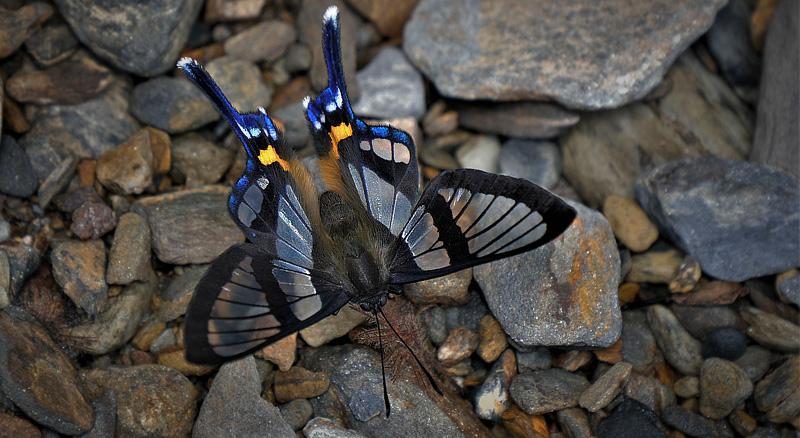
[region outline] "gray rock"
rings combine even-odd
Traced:
[[[254,63],[227,56],[222,56],[207,63],[205,67],[236,110],[240,112],[248,112],[257,111],[259,107],[268,108],[274,91],[263,82],[260,70]]]
[[[219,114],[200,90],[188,81],[180,78],[160,76],[138,84],[131,93],[130,112],[141,122],[172,134],[193,130],[219,119]]]
[[[619,279],[619,256],[615,239],[607,220],[597,212],[577,203],[569,203],[579,211],[575,222],[559,237],[542,247],[530,252],[478,266],[473,269],[475,279],[483,292],[489,307],[509,337],[522,346],[580,346],[600,348],[608,347],[619,338],[622,323],[617,294]]]
[[[620,394],[631,375],[632,369],[632,365],[626,362],[618,362],[600,377],[587,389],[580,395],[579,401],[579,405],[591,412],[595,412],[605,407],[616,397]]]
[[[359,71],[356,77],[361,91],[361,97],[353,106],[353,112],[360,116],[371,118],[392,118],[413,117],[419,121],[426,112],[424,83],[421,75],[408,60],[403,52],[398,48],[389,46],[381,50],[366,67]]]
[[[550,350],[547,348],[537,348],[532,351],[526,352],[518,352],[516,353],[518,369],[520,373],[547,369],[551,367],[552,363],[552,358]]]
[[[747,335],[764,347],[783,352],[794,353],[800,352],[800,326],[791,322],[772,313],[767,312],[754,307],[744,307],[740,311],[744,319],[749,325],[746,331]]]
[[[800,113],[800,81],[796,81],[795,72],[800,71],[800,13],[800,6],[797,1],[785,0],[779,2],[773,14],[765,42],[762,78],[758,105],[756,126],[750,160],[779,168],[791,173],[800,180],[800,150],[797,146],[797,140],[800,136],[800,130],[795,115]]]
[[[668,425],[691,437],[709,437],[714,436],[715,432],[714,423],[710,420],[698,414],[678,406],[669,406],[662,411],[661,419]]]
[[[403,50],[432,81],[444,96],[468,99],[516,100],[550,98],[571,107],[587,109],[613,108],[641,98],[657,85],[673,60],[711,25],[717,10],[725,4],[721,1],[648,3],[644,4],[612,3],[601,9],[591,2],[566,5],[558,2],[538,2],[535,6],[510,0],[496,1],[429,0],[419,2],[405,28]]]
[[[116,423],[116,397],[113,390],[106,390],[101,396],[92,401],[92,406],[95,415],[91,430],[83,434],[78,436],[78,438],[100,438],[113,436]]]
[[[357,390],[351,397],[348,406],[354,418],[359,421],[365,422],[382,414],[385,409],[384,400],[381,395],[373,392],[362,390]]]
[[[10,268],[8,256],[5,251],[0,250],[0,310],[10,305],[11,301],[10,278]]]
[[[744,354],[738,358],[735,362],[738,366],[744,370],[753,383],[758,382],[765,375],[774,359],[771,351],[757,345],[751,345],[746,348]]]
[[[786,279],[785,279],[778,284],[778,291],[782,299],[790,303],[800,306],[800,275],[795,275]]]
[[[557,145],[551,142],[519,139],[511,139],[502,144],[499,157],[499,170],[500,174],[526,179],[548,190],[554,187],[560,179],[562,168],[562,162],[561,153]]]
[[[658,379],[650,375],[645,375],[634,371],[630,376],[629,380],[624,389],[623,395],[632,398],[645,405],[658,413],[668,406],[676,405],[677,401],[677,397],[672,387],[663,383]]]
[[[475,410],[480,419],[490,421],[501,422],[503,413],[507,411],[512,405],[512,402],[509,391],[509,387],[517,372],[517,365],[513,351],[508,348],[492,366],[483,382],[475,389],[473,397]]]
[[[217,146],[196,133],[189,133],[174,139],[171,149],[172,168],[170,174],[177,183],[185,183],[188,187],[196,187],[219,182],[230,166],[234,156],[233,152]]]
[[[221,367],[202,405],[193,430],[193,436],[197,438],[208,438],[224,436],[263,436],[268,430],[270,436],[290,438],[294,438],[295,434],[292,428],[281,415],[279,409],[260,397],[261,391],[261,381],[252,355],[242,359],[228,363]]]
[[[455,155],[459,165],[462,168],[467,168],[476,169],[491,173],[497,173],[498,161],[500,153],[500,141],[496,136],[484,135],[480,135],[472,137],[457,149]]]
[[[8,287],[10,295],[14,297],[20,292],[26,281],[39,267],[42,254],[38,250],[21,242],[9,241],[5,242],[0,242],[0,251],[4,252],[7,256],[9,269],[8,273],[9,279]]]
[[[462,305],[444,309],[446,325],[448,333],[456,328],[463,327],[474,332],[478,331],[479,322],[485,315],[489,314],[489,310],[478,292],[472,289],[469,293],[469,303]]]
[[[703,362],[702,351],[702,344],[685,330],[671,311],[662,305],[656,305],[649,308],[647,314],[647,320],[658,344],[668,363],[683,374],[692,375],[697,375]]]
[[[108,256],[108,266],[106,272],[106,281],[111,284],[127,284],[134,281],[142,281],[147,280],[150,272],[151,243],[150,232],[146,222],[142,217],[134,213],[126,213],[120,217]]]
[[[25,198],[35,193],[38,186],[38,180],[27,156],[12,137],[4,135],[0,141],[0,192],[14,197]]]
[[[592,437],[592,429],[585,411],[579,408],[569,408],[556,411],[556,419],[563,433],[566,437],[581,438],[587,438]]]
[[[750,28],[750,18],[753,12],[751,7],[747,0],[732,0],[718,12],[713,25],[705,35],[705,41],[723,77],[732,85],[739,95],[749,102],[754,102],[757,97],[761,66],[761,60],[752,42]]]
[[[45,67],[52,66],[70,57],[75,51],[79,44],[77,40],[67,24],[62,20],[56,19],[51,19],[38,31],[25,41],[25,49],[31,55],[38,65]]]
[[[42,23],[48,20],[53,14],[53,7],[43,2],[34,2],[14,10],[9,10],[14,6],[10,5],[8,10],[4,7],[0,16],[0,59],[5,58],[13,53],[35,32],[41,27]]]
[[[800,182],[789,174],[753,163],[711,158],[697,158],[676,160],[657,166],[636,182],[636,192],[639,202],[664,235],[698,260],[705,274],[719,279],[736,282],[755,277],[782,272],[800,265],[800,216],[795,214],[800,208]]]
[[[296,149],[301,149],[311,144],[312,139],[309,132],[307,119],[306,119],[304,107],[301,100],[297,102],[281,107],[270,113],[271,116],[283,122],[284,126],[284,136],[288,144]]]
[[[458,122],[460,126],[484,133],[490,133],[519,138],[531,138],[540,139],[557,137],[576,124],[580,118],[577,113],[552,103],[531,101],[511,102],[504,102],[482,101],[477,102],[465,101],[450,102],[454,110],[459,112]]]
[[[182,274],[172,280],[167,288],[159,297],[159,305],[156,314],[159,320],[166,322],[172,321],[185,314],[189,303],[197,285],[208,269],[208,265],[203,265],[188,269],[184,269]]]
[[[279,407],[281,414],[293,430],[299,430],[303,428],[311,417],[313,413],[313,408],[308,400],[300,398],[291,401]]]
[[[317,417],[308,422],[302,431],[307,438],[366,438],[366,436],[351,429],[347,429],[327,418]]]
[[[665,434],[660,430],[658,416],[654,411],[643,404],[631,398],[625,398],[611,413],[608,417],[601,419],[597,426],[598,438],[664,438]]]
[[[272,62],[279,58],[296,37],[296,31],[292,26],[281,20],[267,20],[250,27],[226,40],[223,45],[225,54],[240,59],[256,63],[261,62]]]
[[[767,420],[777,423],[790,421],[800,413],[800,355],[789,355],[776,369],[766,376],[755,386],[754,399],[755,403],[759,410],[766,413]]]
[[[561,409],[577,406],[580,394],[590,386],[589,382],[581,375],[572,373],[560,368],[551,368],[544,370],[531,372],[518,375],[510,385],[510,394],[516,404],[530,415],[536,415],[554,412]]]
[[[717,330],[727,327],[732,327],[741,330],[745,330],[747,325],[740,315],[737,309],[733,306],[698,306],[682,305],[672,304],[670,308],[683,326],[691,335],[697,339],[705,339],[708,335]]]
[[[164,2],[142,4],[110,2],[103,0],[84,1],[58,0],[56,4],[78,39],[96,54],[118,68],[142,76],[154,76],[165,72],[174,67],[179,53],[187,41],[191,27],[203,3],[201,0],[175,0]]]

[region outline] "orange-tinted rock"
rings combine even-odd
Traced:
[[[404,295],[410,300],[416,304],[420,305],[431,304],[441,304],[445,306],[454,306],[466,304],[469,300],[469,293],[468,289],[469,285],[472,280],[472,269],[468,268],[445,276],[410,284],[404,285],[403,290]]]
[[[74,60],[66,61],[44,70],[25,73],[19,73],[9,78],[6,89],[10,96],[19,102],[32,103],[39,105],[60,104],[74,104],[82,102],[100,93],[111,83],[112,75],[110,70],[95,62],[87,56]]]
[[[297,342],[297,333],[293,334],[264,347],[260,350],[254,353],[256,357],[267,360],[275,364],[282,371],[288,371],[294,362],[296,356]]]
[[[603,213],[608,220],[618,240],[634,252],[639,252],[647,250],[658,238],[658,231],[656,227],[649,219],[646,214],[636,202],[630,199],[614,195],[607,197],[603,205]]]
[[[318,396],[326,392],[330,385],[330,378],[323,372],[313,372],[295,365],[286,372],[276,370],[273,387],[276,400],[282,403],[299,398],[309,398]]]
[[[478,330],[479,341],[476,352],[481,359],[488,363],[494,362],[506,348],[508,344],[505,333],[497,320],[492,315],[486,315],[479,321]]]

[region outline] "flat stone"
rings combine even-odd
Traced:
[[[669,290],[673,293],[687,293],[692,291],[698,283],[702,275],[702,270],[696,259],[692,255],[687,255],[678,267],[674,276],[669,283]]]
[[[499,173],[502,174],[525,179],[541,187],[549,190],[556,186],[561,176],[562,166],[561,152],[557,145],[551,142],[519,139],[513,139],[503,142],[499,157]]]
[[[800,133],[800,128],[791,115],[800,113],[800,83],[792,78],[792,72],[800,70],[800,30],[800,7],[797,2],[789,1],[777,2],[777,7],[770,22],[763,55],[763,67],[757,112],[757,118],[750,160],[782,169],[793,174],[796,178],[800,179],[800,152],[796,146]]]
[[[89,431],[79,437],[82,438],[100,438],[113,436],[116,422],[116,394],[111,390],[107,390],[91,402],[95,415],[92,427]]]
[[[616,341],[622,328],[617,293],[619,282],[619,256],[616,243],[607,221],[597,212],[577,203],[569,203],[579,211],[575,222],[559,237],[537,250],[478,266],[473,269],[475,279],[479,285],[493,314],[513,341],[523,346],[590,346],[596,348],[607,348]]]
[[[38,65],[45,67],[50,67],[59,63],[70,57],[75,51],[79,44],[77,40],[67,24],[63,20],[53,19],[44,24],[39,30],[28,38],[25,42],[25,48]]]
[[[485,1],[469,7],[462,1],[450,0],[420,1],[405,28],[403,49],[412,60],[433,82],[442,95],[464,99],[517,100],[549,98],[571,107],[586,109],[613,108],[642,98],[659,83],[670,64],[698,37],[710,27],[717,11],[725,2],[661,2],[656,5],[611,4],[600,10],[590,1],[567,6],[557,2],[539,1],[535,6],[509,1]]]
[[[450,103],[458,113],[458,122],[460,126],[481,132],[501,135],[515,138],[538,139],[547,139],[557,137],[564,133],[571,127],[578,123],[580,116],[575,112],[553,103],[531,101],[509,102],[480,101],[476,102],[468,101],[454,101]]]
[[[693,398],[698,396],[700,392],[699,381],[698,377],[694,376],[684,376],[675,382],[673,388],[677,396],[688,399],[689,398]]]
[[[4,135],[0,141],[0,192],[14,197],[25,198],[35,193],[38,186],[38,180],[29,160],[23,149],[21,149],[14,138]]]
[[[228,56],[223,56],[208,62],[205,66],[208,73],[212,76],[233,106],[240,112],[257,111],[259,107],[267,108],[270,103],[273,91],[263,82],[260,70],[253,62],[238,59]]]
[[[29,417],[39,424],[66,435],[76,435],[88,431],[92,426],[94,412],[84,394],[81,382],[74,364],[51,339],[47,333],[27,312],[17,307],[8,307],[0,311],[0,382],[4,396]]]
[[[172,169],[170,174],[177,183],[185,183],[187,187],[196,187],[219,182],[232,163],[234,155],[230,150],[219,147],[196,133],[190,133],[174,139],[172,146]]]
[[[309,421],[302,431],[307,438],[366,438],[366,436],[351,429],[347,429],[330,419],[322,417],[315,417]]]
[[[132,207],[133,211],[146,218],[151,232],[153,249],[158,258],[165,263],[177,264],[208,263],[232,245],[244,241],[244,237],[227,212],[229,188],[218,186],[211,186],[203,188],[171,193],[139,199]]]
[[[195,20],[203,3],[199,0],[175,0],[144,5],[108,3],[103,1],[85,1],[59,0],[55,3],[60,13],[70,25],[77,38],[99,56],[117,68],[141,76],[154,76],[172,69],[179,53],[187,41],[192,24]]]
[[[589,382],[581,375],[571,373],[559,368],[553,368],[545,370],[519,374],[510,385],[510,394],[517,405],[530,415],[535,415],[553,412],[562,409],[577,406],[580,394],[590,386]]]
[[[800,209],[800,183],[791,175],[758,164],[709,158],[675,160],[657,167],[637,181],[636,190],[639,202],[667,237],[698,260],[704,272],[716,278],[729,281],[742,281],[750,278],[782,272],[800,264],[800,218],[793,214]],[[758,224],[752,223],[752,217],[759,217]]]
[[[358,72],[357,81],[361,91],[361,97],[353,106],[354,113],[362,117],[375,118],[393,118],[412,117],[418,120],[422,118],[426,112],[424,83],[422,76],[408,60],[404,53],[398,48],[390,46],[381,50],[368,65]]]
[[[165,143],[169,146],[169,138],[166,133],[152,128],[144,128],[137,132],[122,144],[111,149],[102,155],[98,161],[96,170],[98,180],[112,192],[120,194],[141,194],[152,182],[154,171],[154,161],[153,152],[155,143]]]
[[[468,268],[451,274],[419,282],[407,284],[403,286],[403,293],[408,299],[416,304],[422,305],[429,304],[441,304],[445,306],[465,305],[469,300],[469,292],[468,288],[472,280],[472,269]]]
[[[800,356],[790,354],[782,364],[769,374],[764,377],[755,387],[754,400],[759,410],[766,413],[767,420],[777,423],[790,421],[800,413]]]
[[[96,315],[106,309],[108,297],[108,286],[105,281],[106,259],[106,251],[102,241],[98,240],[82,241],[69,240],[58,244],[52,250],[50,259],[53,266],[53,275],[56,281],[63,289],[65,294],[71,298],[75,304],[91,315]]]
[[[598,438],[664,438],[664,434],[659,428],[659,423],[658,416],[654,411],[643,404],[631,398],[625,398],[611,413],[608,417],[601,419],[597,426]]]
[[[481,359],[488,363],[493,363],[508,346],[508,342],[500,324],[492,315],[486,315],[479,321],[478,332],[479,341],[476,352]]]
[[[511,349],[506,349],[494,364],[484,380],[474,392],[473,399],[476,413],[480,419],[492,421],[501,421],[503,414],[512,406],[512,402],[509,392],[509,386],[517,374],[517,362],[514,353]]]
[[[345,306],[336,314],[330,316],[300,331],[300,335],[306,343],[312,347],[318,347],[332,340],[345,335],[351,330],[365,322],[369,318],[366,314],[355,309],[349,306]]]
[[[194,376],[201,376],[209,374],[216,370],[216,366],[199,364],[191,362],[186,359],[185,349],[180,346],[174,346],[160,349],[156,355],[156,363],[169,367],[178,371],[185,376],[189,377]]]
[[[606,198],[603,205],[603,214],[608,220],[618,240],[634,252],[641,252],[647,250],[658,238],[658,231],[655,225],[648,219],[646,214],[636,202],[630,199],[612,195]]]
[[[140,215],[133,213],[126,213],[120,217],[108,255],[108,265],[106,273],[106,281],[110,284],[128,284],[134,281],[144,281],[148,279],[150,270],[151,244],[150,232],[146,222]]]
[[[773,361],[773,353],[770,351],[758,345],[750,345],[745,350],[744,354],[734,361],[741,368],[742,368],[749,377],[754,383],[759,381],[768,371]]]
[[[99,395],[110,389],[116,394],[116,417],[115,436],[145,437],[150,436],[189,436],[197,411],[197,406],[200,393],[188,379],[175,370],[162,365],[139,365],[126,367],[113,366],[103,369],[93,369],[83,373],[88,392]]]
[[[54,197],[66,188],[76,171],[78,165],[78,161],[74,156],[68,156],[44,178],[40,185],[37,193],[39,200],[39,205],[44,209]]]
[[[748,325],[746,332],[747,335],[764,347],[788,353],[795,353],[800,352],[800,326],[782,318],[754,307],[745,307],[740,310],[742,316]]]
[[[281,20],[267,20],[250,27],[226,40],[223,45],[226,55],[236,58],[256,63],[261,62],[272,62],[279,58],[287,48],[296,38],[296,31],[292,26]]]
[[[795,274],[787,278],[779,279],[781,281],[776,281],[778,284],[778,292],[782,300],[800,306],[800,275]]]
[[[688,375],[697,375],[703,362],[702,351],[702,344],[685,330],[672,312],[662,305],[656,305],[649,308],[647,314],[648,322],[658,344],[668,363],[681,372]]]
[[[14,11],[11,11],[5,8],[0,9],[0,59],[5,58],[13,53],[53,15],[53,7],[43,2],[34,2],[34,3],[26,5]]]
[[[130,112],[141,122],[171,134],[181,133],[199,128],[219,119],[219,114],[203,93],[186,79],[172,77],[160,76],[138,84],[131,93]]]
[[[714,436],[716,431],[712,421],[698,414],[678,406],[668,406],[662,413],[661,418],[666,424],[680,431],[688,436],[697,437]]]
[[[734,363],[720,358],[710,358],[703,362],[700,372],[700,413],[709,418],[717,420],[727,416],[741,403],[753,394],[753,385],[746,373]]]
[[[309,398],[316,397],[327,391],[330,385],[330,378],[323,372],[313,372],[299,366],[294,366],[285,372],[281,371],[276,371],[273,387],[276,400],[282,403],[286,402],[299,398]]]
[[[683,326],[691,335],[697,339],[703,339],[711,333],[719,329],[726,327],[732,327],[742,330],[746,330],[747,326],[736,308],[732,306],[704,306],[672,305],[670,308]]]
[[[579,405],[591,412],[595,412],[605,407],[616,397],[621,393],[631,374],[633,368],[631,364],[624,362],[619,362],[613,366],[601,376],[588,388],[580,395],[579,401]]]
[[[154,300],[158,308],[156,315],[159,320],[166,322],[172,321],[185,314],[190,301],[197,286],[197,285],[208,270],[208,265],[203,265],[199,266],[194,266],[189,269],[184,269],[182,274],[173,278],[164,292],[156,296]]]
[[[33,103],[38,105],[61,104],[74,104],[82,102],[97,95],[110,85],[112,78],[111,71],[87,56],[82,56],[75,59],[63,62],[43,70],[30,72],[20,72],[9,78],[6,84],[6,90],[11,97],[22,103]]]

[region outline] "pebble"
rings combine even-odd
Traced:
[[[36,174],[33,170],[28,157],[23,150],[13,138],[4,134],[0,140],[0,193],[21,198],[25,198],[35,193],[38,186],[38,180]]]
[[[625,398],[611,413],[608,417],[601,419],[597,426],[597,433],[599,438],[665,438],[664,433],[660,430],[658,416],[654,411],[643,404],[631,398]]]
[[[63,289],[65,294],[70,297],[75,304],[90,315],[96,315],[102,312],[107,308],[108,294],[108,285],[105,280],[106,261],[107,259],[106,252],[103,242],[99,240],[80,241],[68,240],[54,246],[50,258],[53,268],[53,275],[56,281]]]
[[[485,420],[498,422],[502,420],[503,414],[511,407],[512,403],[509,392],[509,387],[511,383],[517,375],[517,363],[514,352],[510,349],[506,349],[493,365],[491,369],[481,383],[475,390],[473,397],[473,401],[476,413],[480,419]]]
[[[104,200],[93,186],[85,186],[65,193],[55,198],[55,206],[60,210],[66,213],[71,214],[80,207],[86,204],[99,203],[103,203]]]
[[[116,396],[116,420],[115,435],[136,437],[153,436],[175,437],[188,436],[192,430],[194,420],[197,414],[197,406],[200,393],[189,380],[177,371],[166,366],[145,364],[125,367],[113,366],[103,369],[96,368],[82,373],[89,394],[96,397],[111,389]]]
[[[39,204],[42,208],[46,208],[50,201],[63,190],[64,190],[71,180],[77,168],[78,160],[72,156],[68,156],[58,166],[53,169],[51,173],[44,178],[40,185],[37,193],[39,200]]]
[[[351,429],[347,429],[336,423],[332,420],[324,417],[313,417],[302,430],[305,437],[310,438],[366,438],[366,436]]]
[[[10,77],[6,83],[6,92],[19,103],[32,103],[38,105],[63,104],[74,104],[83,102],[97,95],[110,85],[112,78],[111,70],[95,62],[90,56],[79,56],[69,60],[65,61],[43,70],[28,72],[19,72]]]
[[[720,358],[709,358],[704,361],[700,373],[700,413],[709,418],[715,420],[725,418],[741,403],[753,393],[753,384],[746,373],[734,363]]]
[[[287,48],[296,38],[296,31],[292,26],[281,20],[268,20],[256,24],[229,38],[222,44],[226,55],[239,59],[255,63],[264,62],[272,62],[279,58]]]
[[[746,331],[747,335],[764,347],[776,350],[783,352],[794,353],[800,352],[800,326],[775,315],[753,307],[745,307],[740,310],[742,316],[749,326]]]
[[[229,150],[224,149],[207,140],[198,134],[190,133],[174,139],[171,152],[172,168],[170,174],[176,183],[185,183],[187,187],[196,187],[219,182],[232,163],[235,154]]]
[[[53,7],[43,2],[35,2],[24,6],[14,11],[3,8],[0,12],[0,59],[8,57],[15,51],[33,34],[40,29],[41,25],[51,17],[53,13]]]
[[[534,9],[512,1],[481,2],[479,7],[464,10],[451,0],[431,0],[418,4],[405,28],[403,48],[412,60],[435,85],[442,95],[462,99],[520,100],[527,99],[554,100],[570,107],[585,109],[614,108],[642,98],[658,83],[673,60],[710,27],[717,11],[724,2],[663,2],[633,7],[622,3],[600,10],[588,4],[565,8],[557,2],[545,3]],[[581,17],[579,33],[575,31],[575,19]],[[524,30],[531,38],[521,39],[517,36]],[[607,32],[606,29],[626,29],[626,32]]]
[[[625,281],[637,283],[658,283],[667,284],[673,279],[679,267],[683,261],[684,255],[679,251],[667,245],[662,244],[651,247],[649,251],[641,254],[636,254],[631,257],[631,268]]]
[[[284,128],[284,134],[287,144],[295,148],[303,148],[310,144],[312,140],[308,128],[307,121],[305,118],[305,112],[301,99],[295,102],[278,108],[270,113],[271,116],[283,122]]]
[[[255,357],[269,361],[278,366],[279,370],[284,371],[288,371],[295,361],[297,349],[297,332],[293,334],[272,343],[266,346],[260,350],[254,353]]]
[[[98,180],[106,187],[114,193],[126,195],[133,194],[139,194],[152,185],[154,174],[163,174],[170,165],[170,137],[164,132],[151,127],[146,127],[133,134],[127,141],[103,154],[98,161],[96,170]]]
[[[89,239],[98,239],[111,231],[117,226],[118,218],[116,214],[109,206],[104,203],[85,203],[72,212],[72,223],[69,230],[79,238],[84,240]]]
[[[446,306],[454,306],[466,304],[469,300],[469,286],[472,280],[472,268],[467,268],[444,276],[409,284],[403,286],[403,293],[409,300],[418,305],[435,304],[440,304]]]
[[[209,186],[202,188],[141,198],[131,207],[133,211],[146,218],[151,231],[153,251],[162,262],[174,264],[209,263],[229,247],[244,240],[244,236],[229,216],[226,208],[229,195],[229,187]]]
[[[69,24],[78,39],[95,53],[116,68],[141,76],[154,76],[172,69],[179,53],[187,41],[192,24],[195,20],[203,2],[199,0],[175,0],[144,5],[123,4],[113,5],[94,0],[90,1],[58,0],[56,4],[60,13]]]
[[[305,399],[295,399],[279,407],[280,413],[293,430],[297,431],[301,429],[306,425],[313,414],[313,409],[309,401]]]
[[[204,20],[207,23],[212,24],[220,22],[231,22],[251,20],[258,18],[267,1],[265,0],[241,0],[232,2],[228,1],[210,1],[206,5]]]
[[[137,331],[134,337],[131,341],[132,345],[140,350],[145,351],[149,350],[154,340],[158,338],[167,328],[166,323],[151,315],[146,318],[146,319],[137,329]]]
[[[261,80],[261,72],[254,63],[227,56],[222,56],[209,62],[204,66],[208,72],[215,80],[233,106],[240,112],[257,111],[259,107],[268,107],[272,96],[272,90]]]
[[[732,327],[726,327],[717,330],[709,334],[703,341],[703,358],[717,357],[725,360],[734,361],[743,355],[747,346],[747,338],[742,332]]]
[[[173,278],[170,282],[168,288],[154,298],[154,302],[158,304],[158,309],[156,313],[157,318],[161,321],[166,322],[172,321],[185,314],[192,296],[198,284],[208,270],[208,265],[202,265],[198,266],[193,266],[188,269],[184,269],[182,274]]]
[[[686,435],[692,437],[710,437],[715,436],[715,430],[714,423],[710,420],[698,414],[678,406],[670,406],[665,408],[661,415],[662,420],[668,425],[680,431]]]
[[[70,57],[75,51],[79,43],[67,24],[60,20],[55,18],[48,21],[35,33],[26,40],[24,45],[27,52],[35,61],[39,65],[43,67],[50,67],[59,63]]]
[[[576,113],[556,104],[536,101],[507,102],[485,101],[475,102],[465,101],[456,101],[454,107],[457,111],[459,125],[466,128],[489,134],[495,134],[522,139],[547,139],[556,137],[564,133],[571,127],[578,123],[580,116]]]
[[[189,377],[206,375],[212,373],[216,368],[216,366],[210,365],[199,364],[188,361],[185,354],[185,349],[180,346],[174,346],[160,349],[156,355],[156,364],[167,366],[178,371],[185,376]]]
[[[312,347],[318,347],[325,344],[330,341],[345,335],[358,326],[370,319],[366,314],[348,306],[344,306],[337,314],[328,317],[304,329],[300,330],[300,335],[307,344]]]
[[[378,394],[363,390],[358,390],[350,399],[348,407],[355,419],[362,422],[366,422],[380,415],[385,408],[383,399]]]
[[[735,362],[738,366],[744,370],[752,382],[758,382],[768,371],[773,360],[773,353],[763,347],[756,345],[748,345],[743,353]]]
[[[461,168],[465,168],[476,169],[491,173],[497,173],[501,145],[498,137],[487,135],[481,135],[473,137],[458,148],[455,153],[456,160]]]
[[[560,346],[577,345],[605,348],[617,341],[622,325],[617,295],[619,280],[619,256],[610,226],[602,215],[580,204],[570,203],[579,212],[576,220],[561,236],[537,250],[475,267],[474,275],[492,312],[512,340],[522,346]]]
[[[134,281],[144,281],[148,279],[150,270],[151,244],[150,231],[144,218],[135,213],[127,213],[121,216],[116,227],[110,250],[108,254],[108,264],[106,274],[106,282],[110,284],[128,284]]]
[[[399,48],[389,46],[381,50],[366,67],[359,71],[356,77],[361,93],[361,97],[353,106],[354,113],[362,117],[375,118],[395,118],[412,117],[419,120],[426,114],[425,89],[422,75],[418,72]]]
[[[692,291],[698,283],[702,275],[702,270],[696,259],[692,255],[687,255],[678,267],[674,276],[669,283],[669,290],[673,293],[686,293]]]
[[[633,368],[631,364],[624,362],[619,362],[613,366],[601,376],[588,388],[580,395],[579,401],[579,405],[590,412],[596,412],[606,406],[615,398],[620,394],[630,378]]]
[[[701,306],[679,305],[672,305],[670,308],[683,326],[691,335],[697,339],[705,339],[708,335],[717,330],[726,327],[733,327],[739,330],[743,331],[748,327],[742,318],[737,309],[732,306]]]
[[[432,343],[437,346],[442,344],[446,338],[448,333],[447,328],[447,324],[445,310],[440,306],[430,306],[420,314],[421,319],[426,323],[428,331],[428,336]]]
[[[615,235],[618,240],[632,251],[637,252],[642,252],[647,250],[659,237],[658,231],[654,224],[648,219],[646,214],[635,201],[615,195],[611,195],[604,200],[602,212],[608,220]]]
[[[283,56],[284,64],[287,73],[294,74],[302,73],[308,71],[311,65],[311,49],[306,45],[296,41],[288,46]]]
[[[668,363],[677,370],[684,374],[691,375],[697,375],[703,362],[701,342],[693,337],[686,331],[672,312],[667,308],[661,305],[654,305],[647,310],[647,320],[658,345]]]
[[[330,385],[330,378],[323,372],[313,372],[299,366],[294,366],[285,372],[281,371],[276,371],[273,385],[273,390],[277,401],[283,403],[299,398],[309,398],[316,397],[327,391]]]
[[[800,7],[797,2],[789,1],[778,2],[773,18],[770,23],[763,54],[763,67],[755,127],[750,156],[750,161],[767,164],[791,173],[800,180],[800,153],[796,145],[796,139],[800,137],[800,128],[790,114],[797,114],[800,109],[800,83],[791,79],[791,72],[797,71],[800,66],[800,32]]]
[[[749,288],[743,287],[740,283],[736,283],[721,281],[708,281],[704,279],[697,285],[696,289],[688,293],[677,295],[673,300],[674,304],[685,305],[708,306],[732,304],[738,299],[748,294]]]
[[[742,409],[736,409],[732,414],[728,416],[728,421],[737,433],[743,436],[749,436],[757,428],[757,421]]]
[[[792,215],[800,209],[800,182],[790,175],[765,166],[747,162],[709,158],[675,160],[656,167],[636,182],[636,191],[639,202],[667,237],[697,259],[705,273],[718,279],[736,282],[755,277],[778,273],[800,265],[800,218]],[[751,220],[754,214],[759,216],[757,223]]]
[[[530,415],[536,415],[554,412],[560,409],[577,406],[580,395],[591,385],[582,375],[574,374],[559,368],[551,368],[545,370],[523,373],[517,376],[510,385],[510,393],[513,399],[520,408]]]
[[[592,437],[592,429],[589,422],[589,419],[584,411],[578,408],[569,408],[560,410],[556,414],[556,419],[565,436],[577,438],[588,438]]]
[[[445,308],[445,319],[448,332],[459,327],[464,327],[474,332],[478,332],[479,322],[484,316],[490,313],[483,298],[480,293],[475,290],[471,290],[469,294],[469,303],[460,306]]]
[[[767,420],[777,423],[789,422],[800,413],[800,355],[790,355],[785,357],[783,363],[763,378],[755,387],[754,400],[757,407],[760,411],[766,413]]]
[[[698,377],[694,376],[684,376],[676,381],[673,388],[677,396],[687,399],[696,397],[700,394],[699,381]]]
[[[477,348],[479,339],[477,334],[463,327],[459,327],[451,331],[446,339],[437,351],[437,358],[443,366],[448,367],[452,366],[461,361],[469,357]]]
[[[20,242],[10,241],[0,242],[0,251],[4,252],[8,260],[9,272],[8,276],[9,280],[8,286],[11,297],[16,296],[22,289],[27,279],[39,268],[42,254],[35,248]]]
[[[677,404],[677,398],[672,388],[655,377],[634,372],[630,374],[630,378],[624,389],[624,396],[632,398],[645,405],[649,408],[657,412],[661,412],[665,407]],[[657,366],[656,371],[659,371]]]
[[[477,355],[483,360],[488,363],[494,362],[508,346],[508,342],[500,324],[492,315],[485,315],[480,321],[478,327],[478,332],[479,342],[476,351]]]
[[[751,40],[751,27],[750,18],[753,12],[750,4],[744,0],[733,0],[719,10],[713,25],[705,35],[705,41],[719,69],[720,74],[731,84],[738,95],[750,103],[755,102],[758,94],[758,87],[761,70],[761,60]]]
[[[3,388],[4,398],[26,414],[31,419],[62,434],[73,435],[84,433],[91,428],[94,415],[93,410],[84,394],[81,381],[74,364],[52,340],[45,330],[25,311],[17,307],[8,307],[0,311],[0,384]]]
[[[800,275],[795,271],[789,271],[789,275],[782,278],[780,276],[776,278],[777,290],[781,299],[786,302],[800,306]]]
[[[414,0],[381,0],[377,1],[365,0],[356,0],[348,2],[353,8],[375,25],[382,35],[390,38],[402,36],[403,27],[418,2]]]
[[[181,133],[199,128],[219,119],[219,114],[202,92],[187,80],[181,78],[160,76],[148,80],[137,85],[132,89],[130,104],[130,113],[141,122],[171,134]]]
[[[511,139],[502,144],[499,156],[498,169],[501,174],[525,179],[541,187],[549,190],[557,185],[562,171],[561,154],[557,145],[552,142],[520,139]]]

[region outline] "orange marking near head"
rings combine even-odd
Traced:
[[[329,151],[329,156],[334,159],[339,159],[338,146],[338,142],[351,136],[353,132],[350,124],[344,122],[339,125],[331,127],[331,131],[329,133],[332,143],[332,148],[330,152]]]
[[[289,165],[287,161],[279,157],[276,151],[272,145],[271,145],[266,148],[268,149],[261,150],[259,154],[258,159],[265,167],[277,161],[285,171],[289,171]]]

